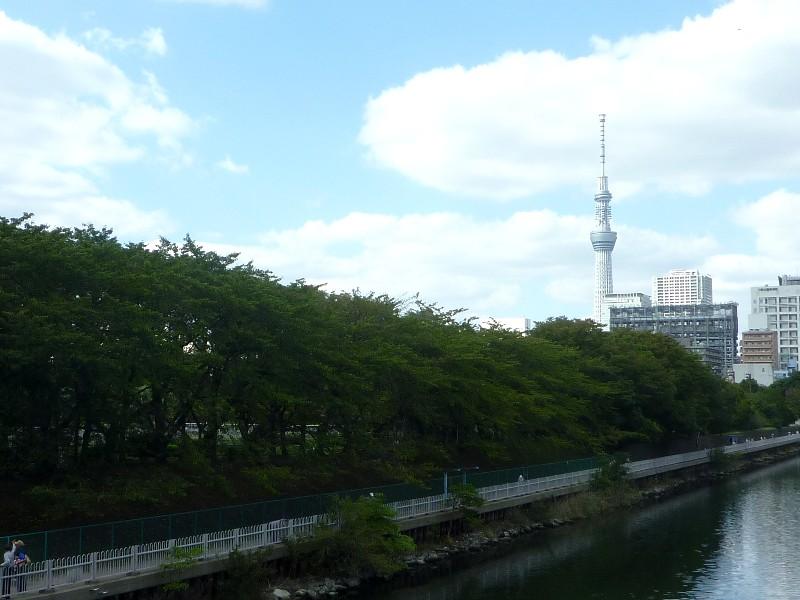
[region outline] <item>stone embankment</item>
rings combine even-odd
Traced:
[[[483,552],[488,548],[509,542],[514,538],[548,528],[559,527],[571,523],[572,519],[551,519],[544,522],[539,522],[518,526],[502,526],[493,531],[481,531],[468,533],[456,540],[408,555],[405,559],[406,569],[402,572],[406,575],[415,571],[422,571],[433,567],[445,560],[465,554]],[[270,600],[275,599],[304,598],[313,600],[327,598],[344,597],[357,591],[365,581],[356,577],[341,578],[305,579],[284,582],[282,585],[271,590]]]
[[[592,517],[596,513],[576,514],[569,518],[534,518],[533,515],[541,515],[541,510],[524,511],[514,511],[513,523],[509,520],[499,520],[485,523],[479,531],[467,533],[458,538],[412,553],[405,558],[405,568],[401,573],[405,577],[437,570],[442,563],[451,559],[472,554],[479,554],[523,536],[533,535],[543,530],[566,526],[576,521]],[[635,500],[623,506],[631,506],[654,502],[685,491],[789,458],[800,453],[800,447],[790,447],[751,457],[738,459],[723,465],[711,465],[674,475],[654,478],[639,489]],[[345,597],[357,594],[363,585],[373,581],[356,577],[334,578],[327,577],[289,580],[267,590],[266,596],[269,600],[302,598],[316,600]],[[556,500],[548,503],[551,510],[564,500]]]

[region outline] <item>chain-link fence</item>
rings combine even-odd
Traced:
[[[255,525],[281,519],[295,518],[325,513],[337,497],[355,498],[370,494],[383,495],[386,502],[396,502],[443,492],[445,485],[445,473],[440,477],[417,484],[397,484],[339,491],[330,493],[280,499],[194,511],[36,532],[18,533],[0,536],[0,544],[21,538],[25,542],[27,553],[36,561],[81,554],[111,548],[135,545]],[[525,480],[589,469],[598,465],[598,458],[584,458],[553,463],[524,466],[502,470],[482,471],[472,467],[448,470],[446,476],[450,485],[466,483],[482,487],[517,481],[521,474]]]

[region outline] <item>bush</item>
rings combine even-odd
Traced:
[[[264,591],[269,585],[273,573],[268,566],[267,562],[272,550],[268,548],[246,553],[235,550],[230,554],[225,578],[222,582],[222,598],[234,598],[238,600],[259,600],[264,597]]]
[[[470,484],[456,484],[451,487],[449,494],[450,505],[453,511],[460,511],[466,525],[469,528],[475,527],[480,521],[477,510],[474,510],[484,505],[485,501],[478,493],[474,485]]]
[[[312,538],[299,541],[295,552],[306,555],[311,565],[326,572],[354,576],[388,576],[404,568],[403,556],[413,551],[415,547],[413,540],[400,532],[398,524],[393,520],[394,512],[384,504],[383,496],[363,497],[353,500],[345,498],[336,500],[329,514],[331,522],[338,523],[338,527],[325,524],[319,525]]]
[[[738,459],[735,455],[726,453],[723,448],[712,448],[709,453],[709,464],[712,469],[716,471],[722,471],[730,468],[737,463]]]
[[[624,481],[619,486],[599,491],[589,491],[559,498],[554,501],[544,517],[548,519],[556,518],[561,520],[570,519],[574,520],[586,518],[615,510],[622,507],[633,506],[640,498],[640,492],[633,486]]]
[[[604,491],[629,485],[627,478],[627,468],[621,457],[606,457],[601,460],[601,464],[598,470],[593,477],[590,483],[590,490],[595,491]]]
[[[194,564],[199,558],[202,553],[201,548],[193,548],[189,549],[176,547],[172,551],[172,556],[170,560],[161,565],[161,569],[165,571],[179,572],[184,571]],[[167,593],[174,592],[185,592],[189,587],[187,580],[177,580],[165,584],[161,586],[162,590]]]

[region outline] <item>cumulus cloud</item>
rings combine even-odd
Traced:
[[[471,314],[506,316],[515,313],[541,319],[552,313],[582,315],[590,311],[593,275],[592,252],[587,233],[592,228],[592,218],[561,215],[549,210],[517,212],[503,219],[483,220],[456,213],[409,214],[401,216],[373,213],[355,213],[330,221],[310,221],[297,228],[266,232],[257,245],[237,246],[209,243],[205,245],[223,253],[242,251],[242,257],[289,280],[303,278],[312,283],[325,283],[328,291],[360,289],[404,298],[419,293],[425,300],[438,302],[447,307],[467,307]],[[681,248],[677,259],[695,262],[716,247],[715,240],[666,235],[633,228],[620,231],[627,239],[619,256],[625,276],[620,278],[621,284],[644,285],[647,293],[653,267],[674,267],[668,248]],[[535,305],[545,296],[556,308],[547,313]]]
[[[144,233],[163,233],[171,230],[174,225],[165,210],[142,210],[130,201],[102,196],[93,196],[89,195],[47,204],[35,216],[37,222],[51,225],[70,226],[80,226],[84,224],[93,223],[99,227],[113,225],[114,233],[124,238],[129,237],[135,238]]]
[[[800,221],[800,194],[790,192],[784,189],[779,189],[750,204],[746,204],[734,211],[734,219],[740,226],[751,229],[756,235],[756,246],[759,253],[774,259],[786,258],[792,260],[800,260],[800,235],[798,235],[798,221]]]
[[[156,56],[164,56],[167,52],[167,44],[161,28],[149,28],[143,31],[137,38],[127,38],[114,36],[111,31],[105,28],[96,27],[83,33],[83,38],[88,44],[97,48],[106,49],[110,48],[122,51],[130,49],[137,49]]]
[[[160,211],[142,211],[128,200],[108,197],[97,187],[111,166],[154,156],[183,163],[187,157],[181,142],[193,127],[193,119],[171,104],[153,73],[146,72],[141,81],[134,81],[113,63],[63,34],[49,35],[33,26],[0,13],[0,119],[3,125],[0,129],[0,214],[12,215],[27,211],[33,212],[51,224],[77,224],[76,220],[151,234],[165,229],[166,215]]]
[[[499,199],[519,197],[566,185],[584,185],[597,171],[597,113],[608,113],[608,150],[610,170],[619,189],[634,191],[646,186],[702,195],[721,181],[732,183],[794,175],[800,166],[800,80],[795,73],[800,57],[800,4],[792,0],[735,0],[706,15],[687,18],[679,29],[637,35],[617,40],[593,39],[593,51],[585,56],[568,57],[551,50],[507,53],[488,63],[470,67],[455,65],[419,73],[397,87],[382,91],[368,101],[359,138],[376,164],[399,172],[424,185],[451,192]]]
[[[308,221],[300,227],[266,232],[256,245],[232,245],[209,241],[203,245],[223,253],[240,252],[243,257],[287,280],[304,279],[332,291],[360,289],[404,298],[419,293],[424,300],[437,302],[448,308],[463,307],[482,317],[526,316],[537,320],[560,314],[581,318],[591,312],[593,277],[592,251],[588,236],[593,224],[590,216],[562,215],[550,210],[519,211],[507,217],[488,220],[451,212],[401,215],[374,213],[352,213],[338,219]],[[800,243],[791,216],[800,212],[800,194],[779,190],[741,206],[727,216],[733,229],[738,226],[743,244],[755,241],[753,253],[728,254],[718,239],[708,235],[670,234],[647,228],[618,226],[619,238],[614,253],[615,292],[651,292],[652,277],[674,268],[697,268],[713,277],[715,302],[738,301],[741,329],[746,327],[750,301],[750,287],[774,280],[779,273],[800,273]]]
[[[287,279],[303,278],[314,283],[325,283],[328,290],[352,290],[356,288],[403,297],[420,293],[427,300],[479,310],[516,306],[521,298],[522,282],[529,280],[532,274],[561,269],[546,258],[545,248],[550,243],[556,251],[569,250],[569,240],[591,224],[571,217],[560,217],[549,210],[516,214],[506,220],[478,221],[468,216],[452,213],[413,214],[401,216],[371,213],[353,213],[332,221],[310,221],[297,228],[264,233],[259,244],[243,247],[208,245],[224,252],[241,251],[243,256]]]
[[[731,211],[731,220],[744,231],[742,238],[755,240],[755,251],[751,253],[719,253],[711,256],[703,263],[703,268],[714,276],[714,300],[732,299],[740,303],[740,313],[745,315],[749,312],[750,300],[749,287],[768,283],[775,284],[779,274],[800,274],[800,238],[797,234],[796,224],[800,213],[800,194],[779,189],[753,202],[744,204]]]
[[[217,167],[230,173],[237,175],[249,174],[249,166],[245,164],[239,164],[233,161],[228,155],[222,160],[217,163]]]

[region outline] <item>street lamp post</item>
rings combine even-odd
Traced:
[[[467,472],[470,471],[476,471],[481,468],[478,466],[471,467],[461,467],[453,470],[457,473],[462,473],[462,484],[466,486],[467,480],[466,482]],[[448,495],[448,471],[445,469],[443,479],[443,492],[445,500],[447,499]]]

